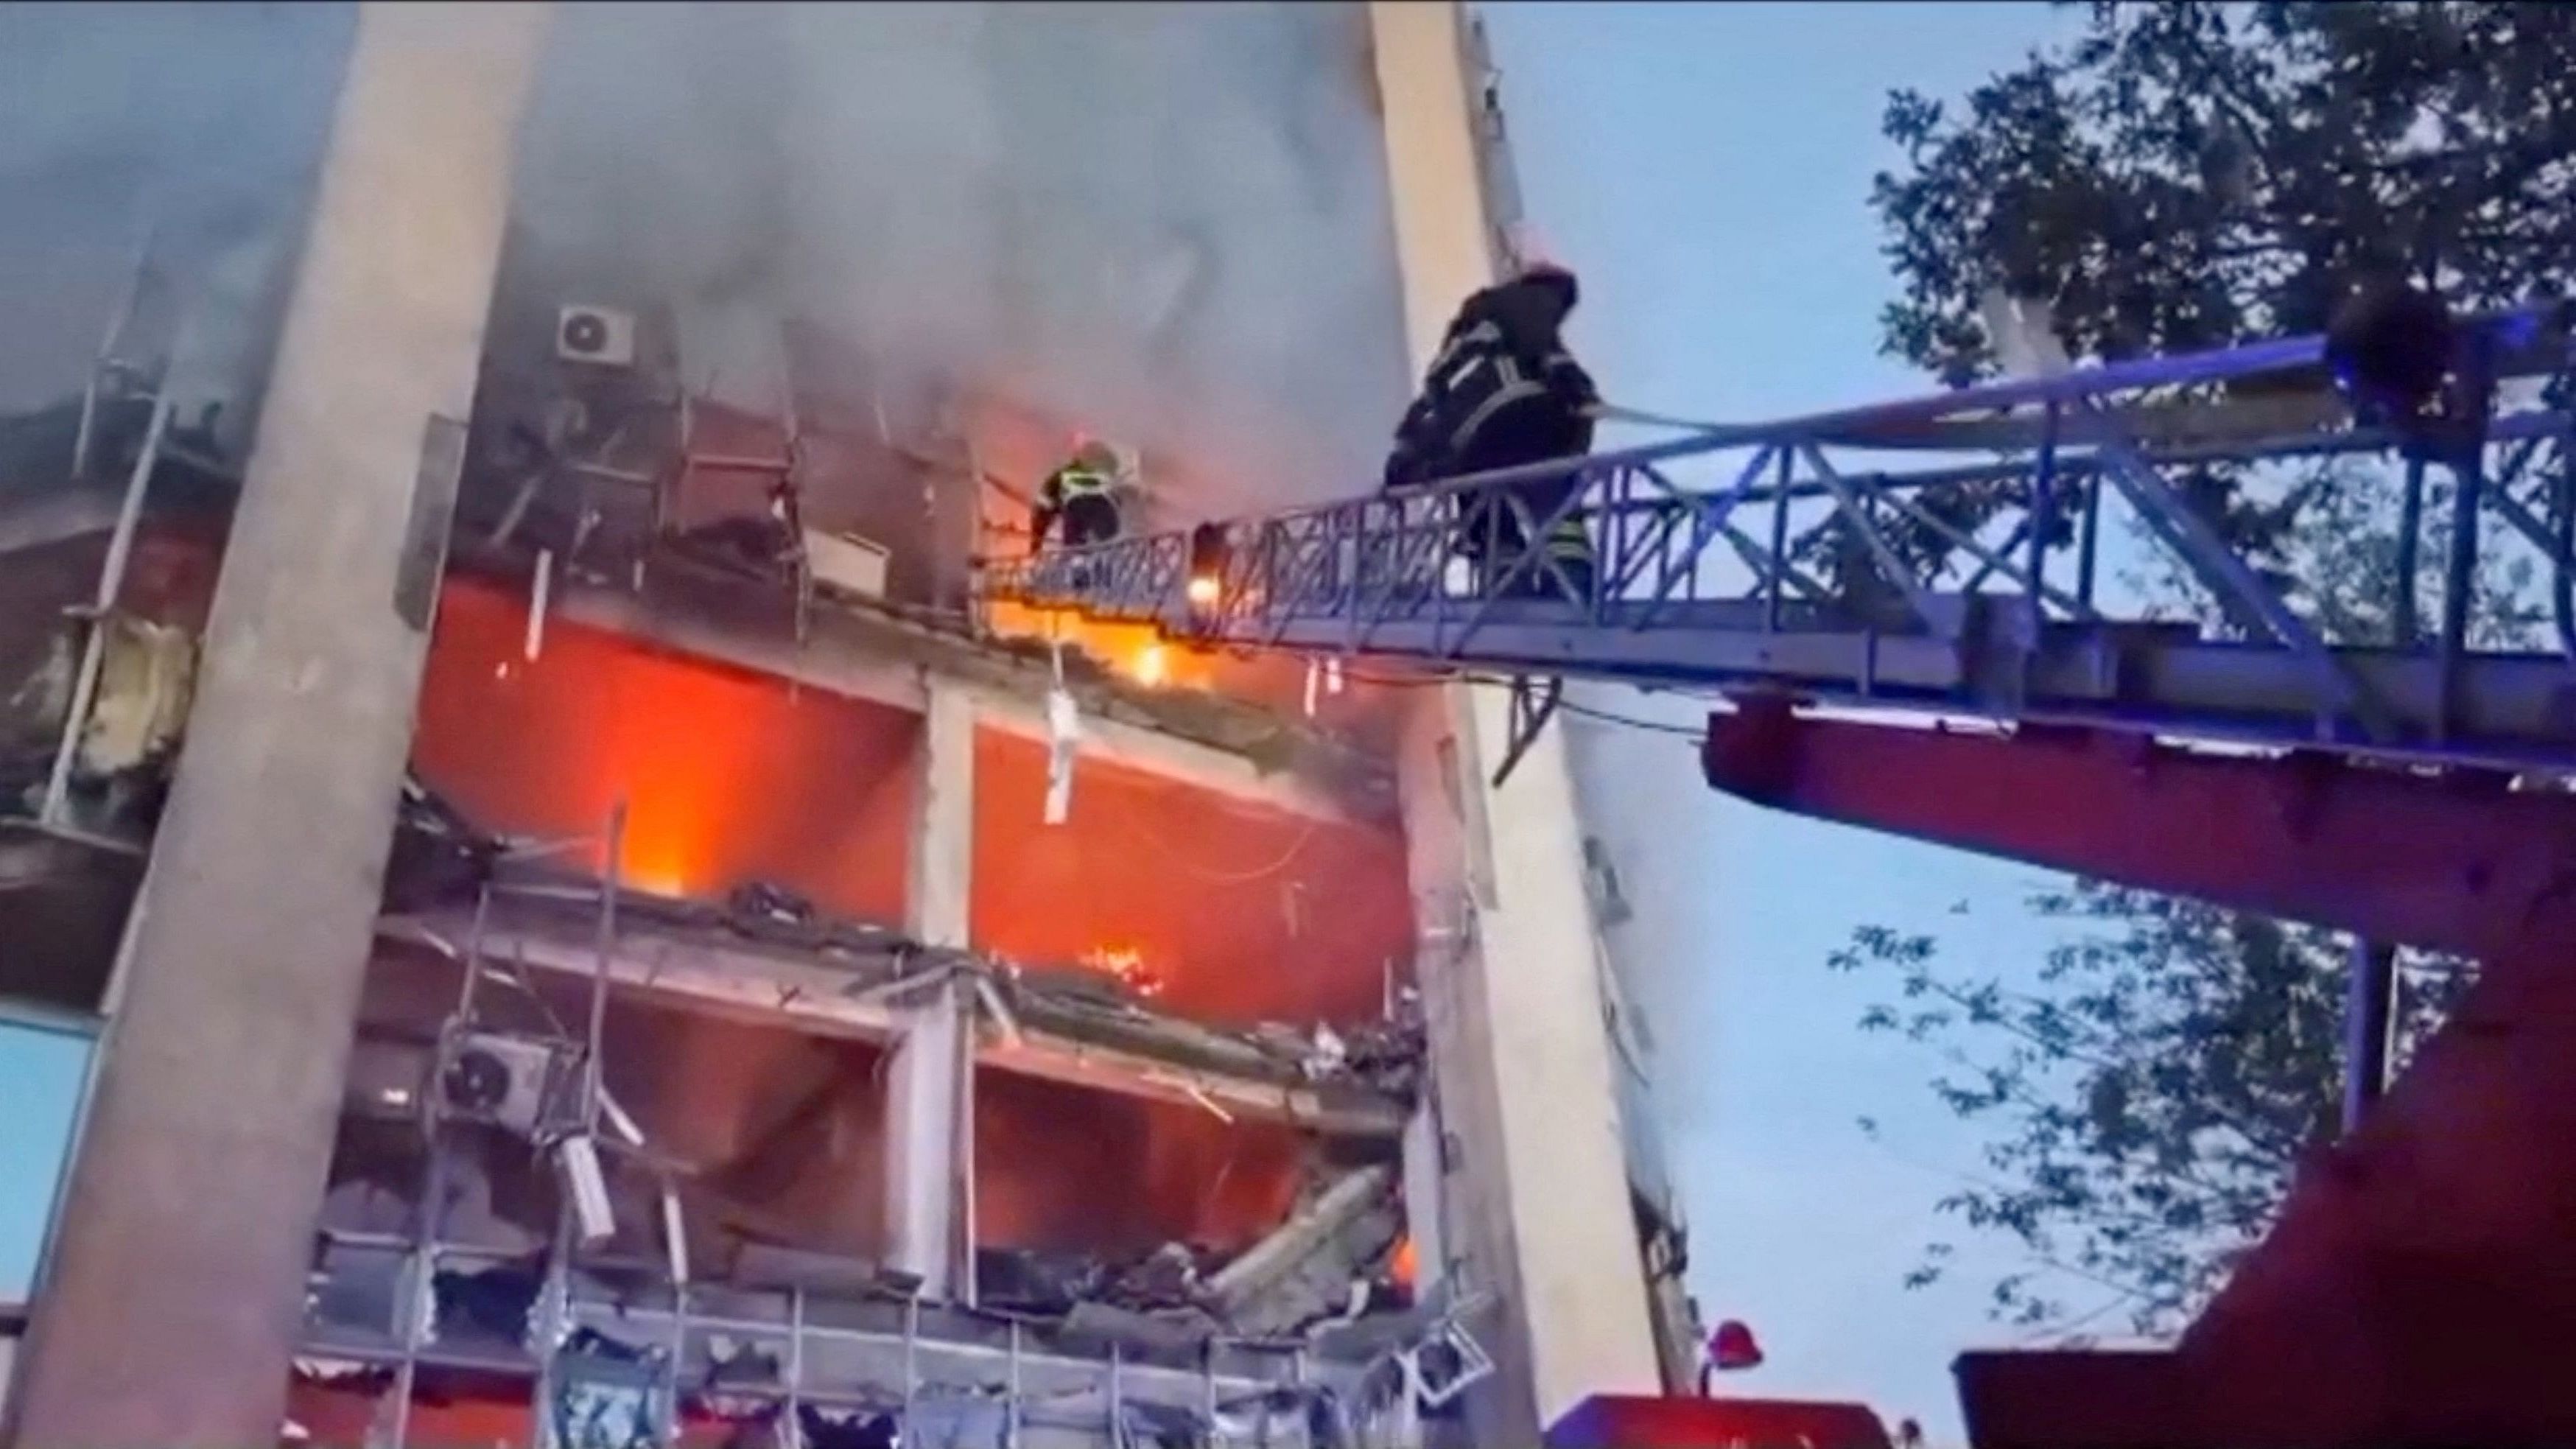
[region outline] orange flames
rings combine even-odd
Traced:
[[[1398,1239],[1389,1262],[1389,1275],[1397,1285],[1409,1291],[1416,1286],[1417,1254],[1414,1241],[1408,1234]]]
[[[989,601],[984,607],[984,624],[999,636],[1057,640],[1147,687],[1209,688],[1213,678],[1210,658],[1188,648],[1172,645],[1150,624],[1101,621],[1067,609],[1041,609],[1004,601]]]
[[[1085,954],[1081,963],[1088,968],[1113,977],[1139,996],[1150,999],[1160,995],[1165,987],[1161,976],[1145,963],[1141,952],[1132,948],[1097,947]]]

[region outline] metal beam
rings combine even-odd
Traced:
[[[774,619],[765,620],[728,590],[706,586],[671,593],[667,578],[645,593],[565,579],[554,590],[552,609],[567,621],[651,641],[674,650],[795,681],[802,685],[912,713],[926,713],[934,689],[949,688],[973,703],[979,722],[1023,738],[1047,740],[1044,700],[1049,675],[966,637],[937,634],[925,627],[906,629],[831,610],[817,610],[801,643]],[[1155,725],[1137,712],[1087,692],[1085,728],[1078,747],[1087,759],[1133,766],[1256,804],[1314,818],[1349,822],[1365,815],[1343,791],[1296,768],[1266,769],[1244,754]]]
[[[952,980],[904,1013],[890,1064],[884,1140],[887,1216],[895,1266],[920,1277],[926,1296],[947,1300],[970,1259],[971,1228],[962,1240],[958,1231],[972,1145],[972,1019],[966,980]],[[969,943],[974,828],[975,734],[973,706],[951,686],[933,681],[912,771],[913,806],[906,915],[911,938],[938,950],[964,951]]]
[[[516,130],[550,11],[542,4],[361,4],[246,477],[226,543],[188,729],[110,995],[107,1027],[11,1407],[14,1443],[75,1449],[124,1444],[219,1449],[274,1440],[304,1314],[309,1261],[383,866],[390,844],[511,188]]]
[[[859,1040],[882,1046],[895,1041],[903,1024],[903,1009],[879,998],[851,994],[858,981],[848,970],[788,959],[776,953],[677,940],[628,923],[606,970],[612,987],[642,997],[754,1024]],[[1361,1088],[1328,1088],[1247,1078],[1184,1060],[1158,1058],[1133,1047],[1112,1047],[1024,1024],[1012,1035],[987,1028],[978,1036],[976,1061],[1022,1075],[1204,1109],[1213,1101],[1228,1112],[1331,1134],[1397,1138],[1406,1124],[1404,1104]],[[593,946],[576,932],[532,929],[504,922],[486,925],[484,952],[489,958],[522,962],[531,970],[587,979],[597,967]],[[454,954],[466,928],[461,913],[388,918],[379,926],[381,939]]]
[[[2318,339],[2292,339],[2188,357],[2145,360],[1756,426],[1713,428],[1676,442],[1526,466],[1220,525],[1214,534],[1148,536],[992,565],[982,583],[986,596],[1157,626],[1174,637],[1232,647],[1360,656],[1497,675],[1588,677],[1645,685],[1779,691],[1917,713],[2089,726],[2449,764],[2563,764],[2576,756],[2576,659],[2474,647],[2456,627],[2439,644],[2327,637],[2268,561],[2239,550],[2206,514],[2197,468],[2422,446],[2423,440],[2349,426],[2328,397],[2166,405],[2158,391],[2269,379],[2312,389]],[[2234,628],[2104,618],[2095,591],[2106,493],[2136,517],[2165,565],[2202,581]],[[1463,587],[1443,578],[1462,518],[1530,506],[1519,489],[1546,482],[1591,535],[1603,598],[1578,597],[1535,538],[1490,557]],[[2033,453],[1889,475],[1831,459],[1828,446],[1873,447],[1991,425],[1996,409],[2031,408]],[[2567,433],[2566,415],[2532,407],[2486,419],[2484,454],[2444,458],[2465,481],[2510,477],[2538,440]],[[2506,512],[2562,589],[2576,573],[2576,530],[2514,502]],[[1865,543],[1832,565],[1842,597],[1785,598],[1818,540]],[[2566,335],[2541,328],[2516,365],[2544,372],[2566,365]],[[2474,577],[2473,549],[2495,545],[2454,518],[2452,576]],[[1665,476],[1688,459],[1712,464],[1733,482],[1695,492]],[[1768,504],[1768,547],[1728,521],[1734,509]],[[1716,571],[1740,559],[1751,586]]]
[[[2576,868],[2576,796],[2511,790],[2505,777],[2439,776],[2348,764],[2322,755],[2268,758],[2178,750],[2108,733],[2025,729],[2008,736],[1793,717],[1777,706],[1713,717],[1703,759],[1710,785],[1756,803],[2104,879],[2434,950],[2494,959],[2576,939],[2576,900],[2562,886]]]

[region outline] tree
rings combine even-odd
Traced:
[[[1882,970],[1895,977],[1897,997],[1868,1009],[1860,1025],[1935,1049],[1943,1065],[1931,1088],[1959,1117],[1995,1129],[1983,1165],[1936,1205],[1975,1231],[2004,1234],[2025,1253],[2024,1265],[1993,1284],[1997,1315],[2019,1324],[2068,1327],[2113,1317],[2141,1334],[2170,1331],[2204,1300],[2272,1216],[2298,1157],[2335,1136],[2340,1101],[2342,1008],[2349,952],[2337,934],[2093,881],[2034,893],[2031,908],[2073,930],[2024,981],[1948,968],[1933,937],[1866,925],[1828,962],[1837,971]],[[2405,954],[2395,1059],[2400,1063],[2435,1025],[2465,979],[2453,960]],[[1935,1241],[1908,1282],[1926,1284],[1944,1273],[1953,1247]]]
[[[1994,375],[1998,360],[1980,313],[1988,288],[2045,300],[2071,357],[2102,361],[2320,329],[2343,290],[2368,275],[2408,276],[2470,311],[2576,291],[2576,7],[2541,4],[2099,4],[2074,42],[1991,79],[1955,107],[1907,90],[1892,95],[1883,126],[1905,159],[1873,192],[1902,294],[1884,312],[1885,349],[1958,384]],[[2296,1158],[2335,1130],[2346,945],[2332,934],[2089,881],[2034,896],[2033,909],[2075,932],[2022,982],[1950,969],[1933,937],[1864,925],[1831,965],[1892,974],[1899,993],[1862,1023],[1924,1044],[1946,1063],[1933,1088],[1953,1111],[1997,1130],[1982,1171],[1940,1205],[1971,1229],[2007,1235],[2030,1263],[1994,1286],[1999,1313],[2037,1327],[2121,1315],[2139,1332],[2170,1330],[2204,1300],[2279,1202]],[[2393,637],[2399,547],[2393,465],[2368,459],[2329,464],[2209,468],[2185,481],[2187,494],[2331,640],[2380,643]],[[2528,640],[2536,624],[2531,561],[2499,555],[2477,581],[2473,629],[2488,644]],[[2400,1052],[2429,1029],[2463,977],[2466,963],[2410,958]],[[2232,626],[2187,578],[2160,572],[2128,581],[2142,599],[2222,632]],[[1931,500],[1950,518],[1976,527],[2011,499],[1994,489]],[[2439,547],[2419,550],[2419,618],[2437,616]],[[1828,531],[1808,540],[1808,557],[1829,568],[1852,552]],[[1916,539],[1927,576],[1951,566],[1946,542]],[[1913,1282],[1942,1273],[1951,1249],[1935,1242]],[[2447,487],[2429,490],[2428,526],[2448,509]]]
[[[2455,307],[2477,311],[2576,292],[2576,9],[2549,4],[2099,4],[2079,40],[1979,86],[1958,109],[1908,90],[1891,96],[1883,130],[1904,151],[1904,166],[1877,179],[1873,196],[1902,293],[1884,312],[1885,349],[1959,384],[1993,375],[1998,362],[1979,310],[1988,287],[2046,301],[2071,357],[2098,360],[2203,349],[2264,336],[2318,331],[2349,286],[2375,274],[2403,274],[2436,287]],[[2387,608],[2319,607],[2316,570],[2293,567],[2303,550],[2345,543],[2357,522],[2393,542],[2396,515],[2385,469],[2206,469],[2191,481],[2205,512],[2289,585],[2289,603],[2328,626],[2385,628]],[[2422,550],[2426,617],[2437,604],[2439,548]],[[1945,499],[1950,515],[1982,520],[2002,499]],[[2482,578],[2485,600],[2520,599],[2529,580]],[[2447,481],[2436,479],[2430,518],[2447,507]],[[2207,610],[2189,585],[2166,578],[2177,597]]]

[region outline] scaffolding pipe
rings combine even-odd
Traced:
[[[395,1400],[389,1449],[405,1449],[416,1382],[425,1308],[434,1309],[435,1271],[439,1250],[449,1157],[443,1148],[441,1101],[436,1081],[425,1090],[421,1108],[426,1150],[422,1199],[413,1218],[417,1235],[406,1243],[404,1283],[396,1295],[396,1311],[403,1316],[395,1337],[403,1348],[393,1390]],[[442,1048],[449,1048],[471,1025],[481,970],[482,949],[492,893],[488,881],[480,888],[461,960],[457,1002],[443,1035]]]
[[[596,950],[586,1038],[586,1056],[581,1118],[583,1131],[594,1130],[604,1086],[602,1055],[606,1006],[616,939],[616,906],[621,885],[622,855],[628,807],[623,795],[612,805],[606,832]]]
[[[76,483],[86,479],[90,453],[94,442],[99,393],[103,378],[114,366],[116,349],[138,306],[157,229],[156,224],[147,224],[142,231],[124,292],[104,332],[84,388],[71,465],[71,479]]]
[[[38,820],[48,826],[62,825],[77,745],[93,702],[103,661],[108,617],[121,591],[148,486],[158,458],[172,408],[166,389],[157,399],[120,506],[87,621],[86,638],[65,720],[53,759]]]

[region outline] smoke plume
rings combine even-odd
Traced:
[[[352,9],[341,5],[0,3],[0,415],[44,405],[79,391],[148,238],[152,280],[138,297],[126,352],[134,362],[157,362],[181,338],[171,388],[189,416],[206,400],[230,403],[223,435],[236,448],[248,437],[249,408],[264,380],[351,31]]]
[[[778,321],[793,316],[889,367],[981,381],[1104,436],[1185,457],[1208,483],[1183,509],[1210,514],[1344,495],[1368,480],[1404,387],[1398,294],[1362,12],[1356,5],[941,4],[937,5],[605,4],[559,5],[523,141],[513,209],[516,286],[558,292],[542,302],[638,300],[676,311],[692,383],[758,406],[775,401]],[[186,293],[204,396],[250,397],[265,370],[352,26],[347,5],[0,5],[0,411],[32,406],[77,391],[145,224],[156,225],[156,259]]]
[[[1403,385],[1398,296],[1361,12],[1347,5],[1214,6],[987,4],[820,6],[570,6],[561,11],[534,105],[513,215],[529,243],[560,259],[548,270],[605,278],[678,309],[690,383],[755,407],[776,398],[774,319],[793,315],[886,365],[978,379],[1108,437],[1183,454],[1214,483],[1186,506],[1208,514],[1342,495],[1369,479]]]

